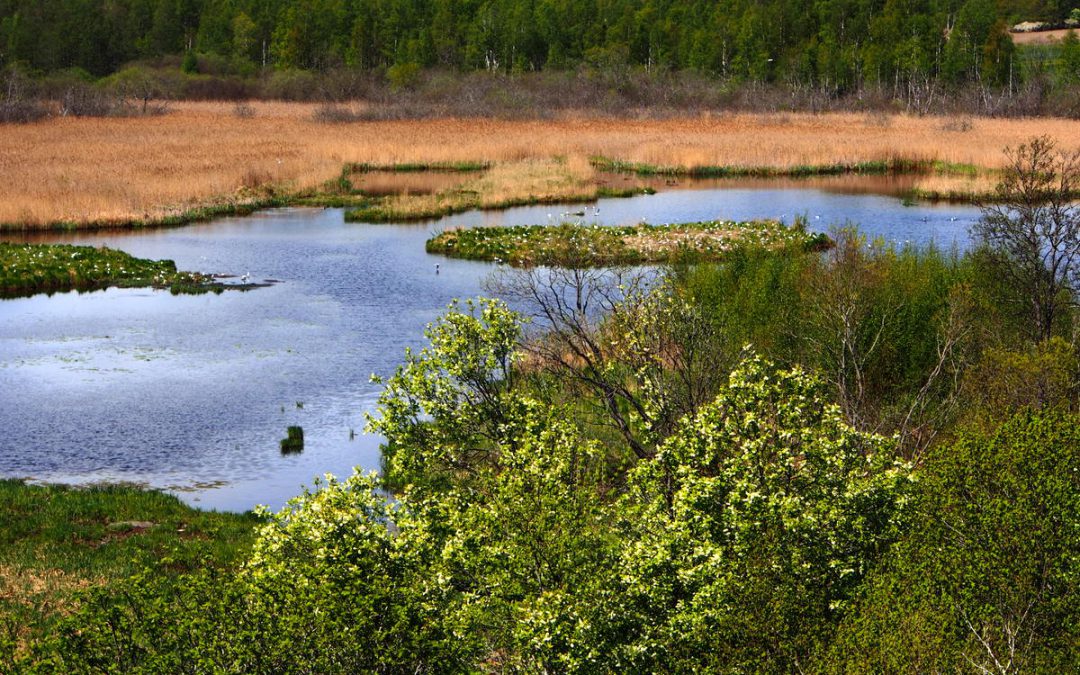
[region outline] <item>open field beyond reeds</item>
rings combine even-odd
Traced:
[[[483,162],[497,164],[564,157],[577,174],[574,181],[588,181],[587,159],[596,157],[658,167],[750,167],[782,170],[828,165],[894,162],[940,163],[993,169],[1001,165],[1003,148],[1045,133],[1067,148],[1080,148],[1080,122],[1050,119],[1013,120],[845,114],[747,114],[659,120],[583,118],[531,121],[468,120],[388,121],[333,124],[314,121],[315,105],[254,102],[254,116],[236,116],[233,103],[175,103],[168,114],[160,117],[86,119],[56,118],[33,124],[0,126],[0,225],[25,228],[146,223],[214,207],[222,209],[284,203],[301,191],[316,192],[339,177],[346,162],[368,164]]]

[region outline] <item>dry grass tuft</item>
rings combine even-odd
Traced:
[[[187,103],[177,104],[167,116],[143,118],[52,119],[34,124],[0,126],[0,222],[39,226],[59,221],[146,219],[188,210],[197,206],[229,202],[248,196],[253,186],[278,193],[313,189],[338,175],[345,161],[377,163],[489,161],[514,164],[503,179],[497,166],[485,180],[532,180],[536,190],[565,190],[584,175],[584,159],[595,155],[661,166],[737,166],[787,167],[900,159],[935,160],[994,168],[1001,164],[1003,148],[1045,133],[1067,148],[1080,148],[1080,122],[1054,119],[1011,120],[983,118],[959,137],[946,118],[892,116],[886,125],[860,114],[725,115],[661,120],[626,120],[579,117],[534,121],[467,120],[388,121],[321,124],[313,120],[314,104],[253,103],[250,116],[237,115],[233,103]],[[563,156],[570,175],[565,185],[531,173],[529,161],[549,162]],[[498,202],[499,185],[487,192]]]
[[[910,191],[915,196],[930,199],[940,199],[964,201],[975,199],[993,191],[998,180],[996,174],[984,172],[975,175],[939,174],[917,177]]]
[[[66,600],[74,591],[83,590],[104,583],[105,579],[90,580],[60,569],[24,569],[8,565],[0,565],[0,602],[9,602],[31,607],[43,598],[49,598],[54,604],[53,610],[62,612],[71,607]]]

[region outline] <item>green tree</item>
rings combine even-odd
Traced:
[[[1080,420],[1070,415],[1025,413],[1011,420],[990,436],[967,432],[950,446],[939,448],[921,473],[915,509],[919,519],[870,581],[859,606],[849,614],[831,651],[831,672],[1075,672],[1080,665],[1077,626],[1080,621],[1080,536],[1076,519],[1080,509]]]
[[[460,312],[456,302],[449,307],[447,313],[427,328],[425,334],[430,344],[419,352],[406,350],[404,364],[388,379],[372,378],[386,386],[378,401],[378,416],[369,416],[368,429],[385,437],[387,441],[383,449],[384,470],[392,482],[400,484],[435,481],[445,486],[456,476],[467,476],[491,460],[508,419],[508,393],[514,382],[514,367],[521,330],[520,318],[500,301],[482,299],[465,303],[467,312]]]
[[[1061,83],[1065,85],[1073,85],[1080,84],[1080,41],[1075,30],[1069,30],[1062,39],[1059,51],[1059,63],[1058,76]]]
[[[821,383],[801,370],[779,371],[758,357],[750,356],[732,373],[730,383],[714,401],[686,420],[654,457],[631,472],[624,504],[623,559],[618,574],[621,585],[610,597],[608,629],[631,637],[617,652],[638,671],[788,672],[799,669],[845,615],[864,577],[901,532],[910,481],[908,468],[894,461],[891,441],[849,428],[837,407],[827,403]]]
[[[234,58],[243,61],[248,61],[254,59],[254,48],[256,44],[258,26],[246,13],[240,12],[233,17],[231,24],[231,33],[232,37],[231,52]]]

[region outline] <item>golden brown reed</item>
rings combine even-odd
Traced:
[[[629,120],[580,116],[540,121],[465,120],[391,121],[327,124],[313,121],[314,105],[255,102],[253,118],[238,118],[231,103],[183,103],[162,117],[115,119],[52,119],[34,124],[0,126],[0,223],[47,224],[51,222],[142,219],[236,199],[237,195],[269,184],[286,191],[309,189],[337,176],[344,162],[377,163],[478,161],[501,162],[562,157],[578,165],[592,155],[665,166],[722,166],[787,167],[896,159],[935,160],[994,168],[1002,162],[1002,148],[1045,133],[1069,148],[1080,148],[1080,122],[1052,119],[1012,120],[976,119],[972,125],[951,125],[944,118],[896,116],[868,121],[864,114],[717,115],[667,120]]]
[[[977,199],[993,192],[997,182],[997,176],[985,173],[974,175],[961,175],[939,174],[920,176],[915,180],[910,192],[916,196],[931,199],[945,199],[962,200]]]

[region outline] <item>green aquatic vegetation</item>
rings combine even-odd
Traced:
[[[952,162],[940,160],[935,160],[930,166],[935,173],[947,175],[976,176],[987,171],[973,164],[967,163]]]
[[[928,162],[896,158],[887,160],[811,165],[798,165],[786,167],[726,165],[718,166],[662,166],[595,156],[589,161],[598,171],[633,174],[640,176],[664,176],[700,178],[773,177],[802,177],[856,174],[895,174],[928,172],[937,169],[936,165]]]
[[[736,247],[748,245],[769,248],[776,248],[793,245],[808,248],[827,248],[831,242],[826,235],[807,232],[799,225],[789,227],[777,221],[756,221],[739,223],[731,221],[710,221],[690,224],[614,226],[563,224],[556,226],[479,227],[444,231],[426,242],[426,251],[451,257],[507,263],[514,266],[541,265],[571,267],[590,267],[611,265],[713,261],[722,259]]]
[[[304,446],[304,437],[303,428],[299,426],[289,426],[287,429],[287,436],[280,441],[280,450],[282,454],[295,454],[303,452]],[[298,403],[298,407],[301,407]]]
[[[175,294],[188,293],[221,292],[224,286],[209,276],[199,273],[178,271],[173,261],[140,259],[112,248],[60,244],[24,244],[0,243],[0,297],[21,297],[37,293],[76,290],[96,290],[111,287],[145,287],[168,288]]]

